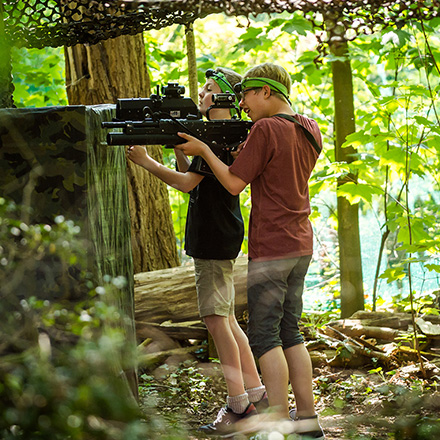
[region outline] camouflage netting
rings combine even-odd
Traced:
[[[342,35],[350,39],[361,33],[370,33],[376,30],[390,25],[399,27],[409,20],[428,20],[439,16],[440,0],[249,0],[157,0],[125,1],[109,0],[105,1],[87,0],[6,0],[0,8],[0,22],[2,13],[5,27],[5,34],[11,45],[40,48],[47,46],[69,46],[81,43],[94,44],[102,40],[123,35],[135,34],[145,30],[162,28],[176,23],[187,24],[192,22],[196,19],[210,14],[223,12],[229,15],[249,17],[264,13],[274,13],[302,11],[318,28],[327,30],[329,36]]]
[[[114,105],[97,105],[93,106],[54,106],[38,108],[0,109],[0,195],[20,205],[27,202],[32,208],[29,222],[52,224],[55,217],[60,214],[80,225],[84,237],[89,238],[96,259],[99,278],[107,274],[114,276],[127,272],[127,268],[132,270],[132,260],[130,242],[130,221],[126,175],[126,162],[124,150],[119,147],[108,147],[105,141],[105,131],[101,129],[101,122],[110,120],[114,114]],[[115,240],[116,235],[124,239]]]

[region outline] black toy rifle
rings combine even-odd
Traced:
[[[182,97],[185,89],[176,83],[168,83],[167,87],[162,87],[162,95],[159,94],[159,87],[157,93],[148,98],[118,99],[116,106],[116,117],[110,122],[102,122],[102,128],[121,128],[122,132],[111,132],[107,134],[107,144],[112,145],[160,145],[173,146],[186,141],[177,135],[178,132],[185,132],[205,142],[221,160],[228,164],[232,162],[229,153],[245,140],[251,126],[252,122],[235,118],[222,120],[203,120],[201,115],[192,99]],[[209,112],[215,108],[233,108],[240,116],[240,111],[235,105],[235,96],[229,93],[213,94],[213,103],[206,112],[209,119]]]

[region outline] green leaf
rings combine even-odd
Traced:
[[[382,38],[382,43],[384,46],[391,42],[393,44],[399,47],[405,46],[406,42],[411,42],[412,36],[408,32],[401,30],[394,30],[384,34]]]
[[[395,268],[390,268],[385,270],[379,277],[379,278],[384,279],[386,280],[388,284],[395,281],[400,280],[406,277],[407,275],[403,267],[393,267]]]
[[[287,20],[285,24],[282,27],[282,31],[287,32],[285,33],[292,34],[307,35],[307,31],[312,31],[312,26],[310,22],[310,21],[304,19],[304,18],[297,16],[290,20]]]
[[[402,250],[409,245],[413,245],[418,243],[422,243],[426,240],[430,240],[431,236],[425,229],[425,223],[423,219],[411,217],[411,230],[408,226],[408,221],[405,215],[400,218],[401,226],[398,235],[398,241],[403,242]]]
[[[440,264],[436,264],[428,263],[423,266],[430,271],[434,271],[435,272],[440,273]]]
[[[370,143],[374,140],[374,137],[367,134],[366,133],[366,132],[362,130],[363,131],[358,131],[354,133],[350,134],[346,137],[346,141],[341,145],[341,148],[345,148],[350,147],[356,148],[356,149],[361,146],[364,146]]]
[[[263,35],[258,38],[257,39],[257,35],[261,34],[261,29],[251,28],[254,32],[250,32],[240,37],[241,42],[237,43],[234,47],[235,47],[235,51],[242,49],[245,53],[253,50],[263,50],[268,51],[273,44],[273,41],[268,38],[267,36]],[[256,33],[256,36],[251,36]]]
[[[383,193],[381,189],[367,184],[357,183],[348,182],[338,187],[337,192],[337,197],[344,197],[352,204],[356,204],[363,200],[371,204],[373,195],[379,195]]]
[[[241,41],[252,40],[256,39],[263,31],[263,29],[262,28],[250,27],[246,30],[246,32],[242,34],[239,38]]]
[[[382,156],[380,161],[382,165],[387,165],[392,166],[398,169],[404,168],[406,164],[406,158],[405,151],[399,148],[390,147],[388,151],[383,152]]]

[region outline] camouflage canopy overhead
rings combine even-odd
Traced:
[[[340,36],[350,39],[361,33],[370,33],[390,25],[400,27],[408,20],[428,20],[439,16],[440,0],[138,0],[108,0],[104,1],[88,0],[7,0],[0,3],[0,35],[3,31],[10,45],[40,48],[47,46],[69,46],[81,43],[95,44],[100,41],[122,35],[135,34],[145,30],[162,28],[176,23],[187,24],[206,15],[222,12],[232,16],[253,16],[264,13],[276,13],[301,11],[317,27],[327,31],[329,37]]]

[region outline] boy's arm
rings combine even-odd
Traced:
[[[203,176],[190,172],[184,173],[172,170],[161,164],[149,156],[144,146],[130,146],[128,149],[128,158],[133,162],[141,166],[167,184],[172,187],[183,192],[188,192],[198,185],[203,178]]]
[[[179,132],[178,135],[187,140],[187,142],[182,144],[176,145],[175,148],[183,151],[187,155],[200,156],[205,160],[216,177],[225,188],[233,195],[238,195],[247,185],[247,183],[233,173],[229,171],[229,167],[220,160],[205,143],[188,134]]]

